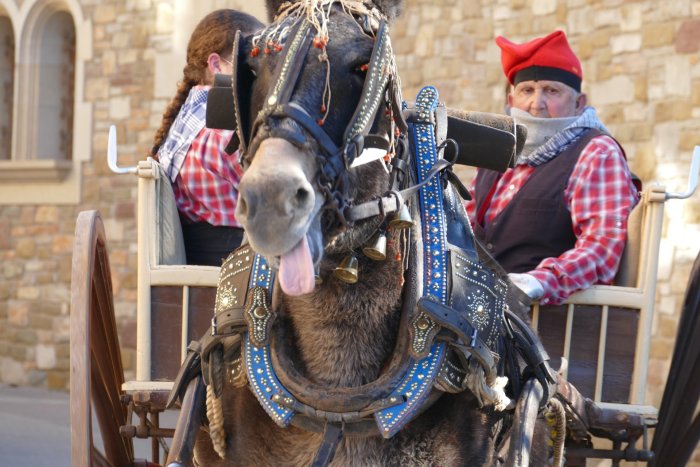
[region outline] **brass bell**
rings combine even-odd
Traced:
[[[364,255],[375,261],[382,261],[386,259],[386,250],[387,240],[386,236],[384,232],[380,230],[372,237],[368,245],[364,246],[362,250]]]
[[[358,280],[358,261],[354,254],[352,254],[345,257],[338,266],[334,269],[334,273],[335,277],[344,282],[350,284],[356,283]]]
[[[398,212],[394,213],[393,217],[389,222],[389,227],[396,229],[406,229],[410,228],[415,224],[410,214],[408,207],[404,203]]]

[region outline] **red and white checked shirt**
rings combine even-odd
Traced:
[[[243,172],[238,160],[238,150],[229,156],[224,150],[228,144],[233,132],[228,130],[215,130],[204,127],[192,143],[173,186],[176,202],[179,210],[184,217],[194,222],[206,222],[215,226],[227,226],[242,227],[235,217],[238,192],[238,185]]]
[[[239,181],[242,175],[242,169],[238,161],[238,150],[229,156],[225,151],[234,131],[210,129],[205,126],[207,97],[210,86],[193,86],[170,129],[167,137],[159,149],[158,157],[172,183],[176,202],[179,211],[184,218],[193,222],[206,222],[215,226],[241,226],[235,217]]]
[[[545,292],[539,303],[553,305],[562,303],[570,294],[596,283],[609,284],[616,274],[625,243],[627,220],[630,212],[639,199],[638,191],[632,182],[625,158],[614,140],[608,136],[597,136],[584,148],[572,173],[565,191],[565,198],[570,211],[574,233],[577,238],[574,247],[555,258],[546,258],[533,270],[528,272],[542,283]],[[512,199],[536,168],[523,163],[506,171],[500,179],[484,218],[484,223],[488,224]],[[474,199],[465,203],[471,222],[476,223],[476,204]],[[475,183],[473,179],[470,192],[474,193]]]

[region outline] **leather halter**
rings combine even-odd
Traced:
[[[291,100],[294,88],[299,78],[309,51],[315,31],[308,19],[301,18],[294,25],[273,78],[274,85],[269,90],[263,106],[249,130],[249,126],[242,117],[244,95],[249,89],[239,83],[242,68],[238,62],[241,35],[237,33],[234,43],[234,52],[233,88],[235,112],[240,140],[242,161],[250,162],[262,140],[272,137],[283,138],[299,146],[310,140],[314,141],[324,156],[318,158],[320,164],[319,187],[326,195],[326,208],[334,206],[340,225],[347,226],[359,218],[356,214],[349,219],[345,214],[351,204],[346,196],[347,184],[345,179],[347,171],[355,158],[367,147],[371,147],[373,139],[367,136],[388,91],[394,105],[401,100],[393,68],[393,55],[386,20],[381,19],[377,30],[360,100],[345,130],[342,145],[338,146],[306,110]],[[301,132],[278,127],[273,121],[290,120],[301,128]],[[394,107],[399,131],[405,131],[405,125],[398,107]],[[391,212],[400,208],[401,204],[397,198],[397,204],[386,211]]]

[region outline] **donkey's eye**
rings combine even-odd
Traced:
[[[368,62],[363,64],[359,65],[354,68],[354,71],[357,73],[364,75],[367,73],[369,66]]]

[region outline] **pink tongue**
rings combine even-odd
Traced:
[[[315,286],[314,269],[310,250],[305,235],[300,242],[288,252],[281,257],[278,276],[280,286],[286,294],[294,296],[306,294],[312,292]]]

